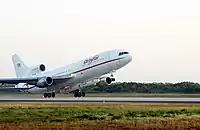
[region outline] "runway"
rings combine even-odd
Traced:
[[[12,97],[7,96],[5,97],[1,96],[0,98],[0,102],[50,102],[71,103],[179,103],[196,104],[200,104],[200,98],[145,98],[141,97],[137,98],[133,98],[117,97],[116,98],[110,97],[86,97],[76,98],[72,97],[60,98],[47,98],[22,96],[23,97],[16,96],[18,97],[10,96]]]

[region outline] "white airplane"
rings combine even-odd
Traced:
[[[12,56],[12,58],[17,78],[0,78],[0,83],[5,84],[16,84],[16,88],[27,88],[28,92],[33,92],[37,91],[40,92],[44,92],[44,97],[46,98],[55,97],[55,93],[54,91],[63,89],[67,89],[68,92],[74,92],[74,97],[84,97],[86,93],[82,91],[82,88],[91,85],[96,85],[103,86],[112,84],[116,80],[113,77],[113,73],[117,70],[123,67],[132,61],[132,57],[130,53],[124,50],[120,49],[115,50],[107,51],[87,58],[83,60],[71,64],[51,71],[46,71],[46,66],[42,64],[38,65],[34,67],[30,67],[28,68],[16,54]],[[111,74],[111,76],[104,76],[107,74]]]

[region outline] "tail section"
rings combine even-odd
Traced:
[[[14,64],[15,72],[17,77],[23,77],[28,75],[29,71],[29,69],[17,55],[16,54],[12,56],[13,66]]]

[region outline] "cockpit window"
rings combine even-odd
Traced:
[[[120,51],[119,56],[127,54],[130,54],[127,52],[121,52]]]

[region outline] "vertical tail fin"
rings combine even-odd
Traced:
[[[27,76],[27,75],[29,71],[28,67],[24,64],[22,60],[21,60],[15,53],[12,57],[13,64],[15,69],[16,76],[19,77]]]

